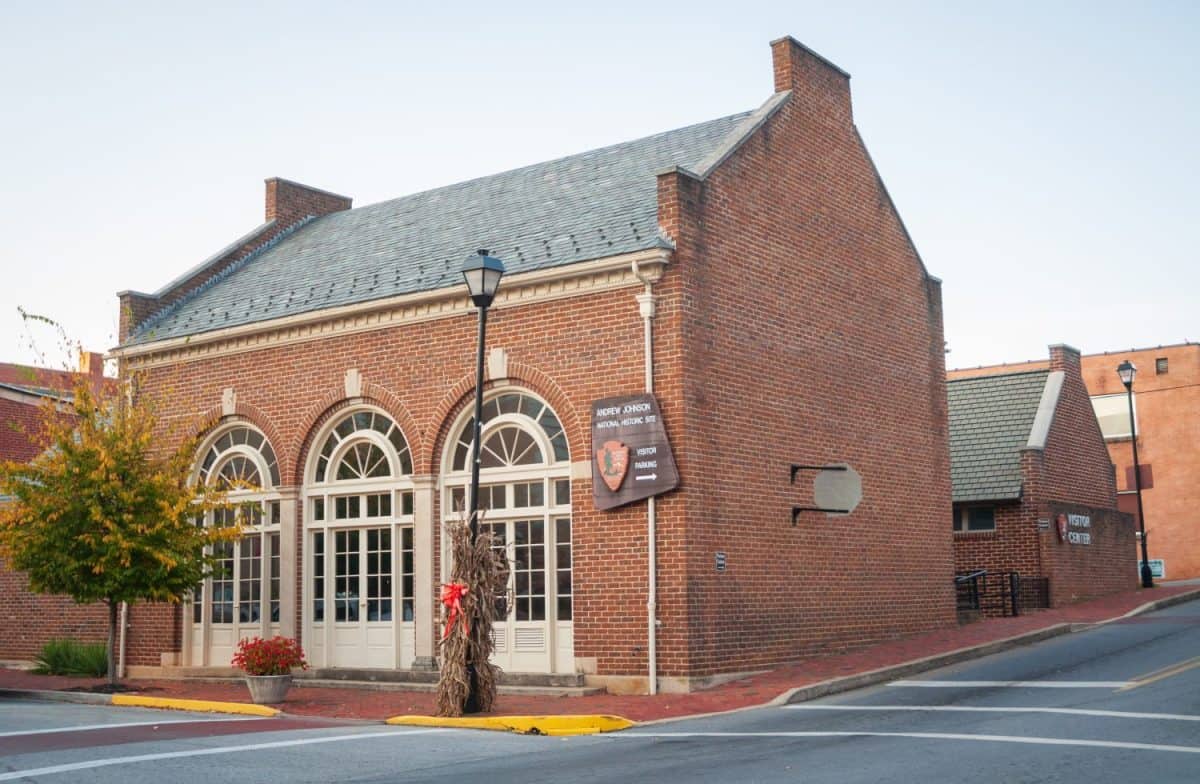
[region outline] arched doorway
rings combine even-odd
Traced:
[[[510,389],[491,393],[483,405],[480,459],[480,486],[481,530],[492,532],[511,566],[508,601],[498,601],[498,618],[494,625],[495,662],[509,672],[574,672],[570,460],[566,435],[556,414],[546,403],[528,391]],[[456,423],[443,455],[442,512],[444,522],[461,519],[470,481],[470,455],[475,423],[469,410]]]
[[[408,668],[414,656],[414,521],[411,453],[400,427],[383,411],[369,406],[339,412],[317,436],[306,474],[305,505],[306,559],[304,601],[305,638],[313,666],[352,668]]]
[[[279,471],[274,450],[263,433],[245,422],[236,422],[218,429],[203,443],[194,481],[226,490],[229,506],[207,512],[202,522],[205,526],[223,527],[240,524],[244,534],[237,542],[222,542],[212,547],[217,563],[213,573],[193,594],[189,612],[185,609],[185,649],[190,664],[197,666],[228,666],[239,639],[278,634],[280,619],[280,522]]]

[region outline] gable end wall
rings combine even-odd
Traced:
[[[718,673],[731,666],[765,666],[809,654],[854,647],[952,624],[954,619],[950,492],[940,287],[927,276],[852,125],[846,76],[818,62],[802,66],[819,78],[790,85],[795,97],[701,183],[676,173],[673,184],[660,181],[660,196],[675,197],[660,207],[678,242],[676,262],[683,275],[684,420],[676,456],[689,482],[682,491],[686,500],[686,618],[691,672]],[[811,504],[811,473],[789,484],[789,465],[849,462],[863,477],[863,502],[853,514],[836,518],[809,512],[792,528],[791,506]],[[727,553],[727,570],[715,571],[714,552]],[[676,618],[663,617],[667,634]]]

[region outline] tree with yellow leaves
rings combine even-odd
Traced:
[[[32,592],[67,595],[78,603],[106,602],[108,613],[108,681],[116,684],[115,649],[119,603],[143,601],[179,602],[205,578],[215,562],[204,550],[207,545],[239,536],[238,528],[205,528],[196,522],[206,510],[225,503],[221,492],[188,483],[197,442],[186,438],[171,450],[158,447],[162,436],[149,405],[121,394],[114,386],[93,386],[81,378],[70,394],[43,406],[39,432],[31,434],[43,451],[31,463],[0,462],[0,495],[11,499],[0,505],[0,553],[10,568],[27,572]]]

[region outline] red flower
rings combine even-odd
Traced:
[[[277,636],[268,640],[257,637],[239,639],[237,650],[232,659],[233,666],[241,668],[249,675],[253,676],[290,674],[292,668],[308,669],[300,643],[294,639],[281,636]]]

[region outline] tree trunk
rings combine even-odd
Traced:
[[[107,670],[109,686],[113,686],[117,683],[116,662],[116,648],[119,602],[113,598],[106,600],[108,607],[108,616]]]

